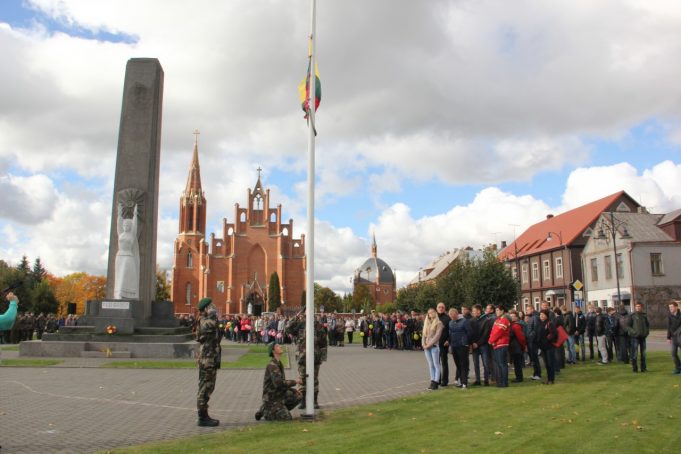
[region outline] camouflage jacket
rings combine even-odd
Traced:
[[[197,340],[200,344],[198,359],[199,366],[205,368],[214,368],[219,369],[221,361],[221,348],[220,343],[221,339],[216,320],[206,316],[202,316],[199,321],[197,335]]]
[[[283,400],[288,389],[295,386],[296,382],[293,380],[286,380],[283,366],[281,362],[275,358],[272,358],[265,371],[263,386],[263,402],[274,402]]]
[[[314,326],[315,339],[314,346],[314,362],[318,365],[325,361],[327,356],[327,336],[326,329],[317,321],[315,321]],[[306,346],[305,319],[297,321],[293,321],[289,327],[289,332],[296,337],[297,343],[296,357],[299,363],[305,362],[306,354]]]

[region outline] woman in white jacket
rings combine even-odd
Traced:
[[[443,328],[443,324],[439,319],[437,313],[434,308],[430,308],[424,321],[422,337],[422,345],[424,350],[428,365],[431,383],[428,389],[437,391],[441,372],[439,358],[440,353],[438,344]]]

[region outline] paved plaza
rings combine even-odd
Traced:
[[[196,395],[198,372],[194,369],[112,369],[99,367],[106,359],[66,358],[61,365],[41,368],[0,368],[0,454],[17,453],[87,453],[119,447],[213,432],[255,423],[253,416],[260,403],[264,370],[219,370],[216,390],[211,400],[210,414],[221,421],[219,429],[196,427]],[[358,343],[341,348],[329,347],[329,361],[322,366],[320,377],[320,403],[325,410],[386,400],[422,392],[428,384],[425,358],[421,352],[363,349]],[[654,332],[649,339],[649,350],[666,350],[666,343],[661,332]],[[286,378],[295,378],[298,371],[288,368]],[[16,352],[2,351],[3,358],[16,357]]]
[[[61,365],[42,368],[0,368],[0,454],[45,452],[86,453],[123,446],[213,432],[256,423],[253,416],[261,401],[263,370],[219,370],[216,391],[210,400],[210,414],[221,421],[219,429],[196,427],[196,397],[198,371],[194,369],[113,369],[97,367],[111,360],[66,358]],[[321,367],[319,400],[324,410],[381,401],[405,395],[413,395],[425,389],[428,383],[424,353],[363,349],[358,343],[341,348],[329,347],[328,361]],[[296,379],[297,370],[286,369],[287,378]],[[3,358],[16,357],[15,352],[2,351]]]

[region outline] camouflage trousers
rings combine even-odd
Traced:
[[[299,375],[303,383],[300,385],[300,389],[302,396],[306,396],[306,381],[307,383],[306,374],[306,368],[305,359],[303,356],[302,361],[299,361],[298,365],[298,369]],[[319,391],[319,376],[320,364],[315,363],[314,368],[314,387],[315,397]]]
[[[292,418],[290,411],[302,402],[302,395],[298,390],[292,389],[288,389],[283,400],[279,400],[267,402],[263,402],[260,411],[263,415],[265,420],[271,421],[282,420],[291,420]]]
[[[199,386],[197,396],[197,408],[200,410],[207,409],[209,399],[215,388],[217,369],[212,367],[206,368],[199,366]]]

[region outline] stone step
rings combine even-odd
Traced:
[[[81,352],[81,357],[86,358],[132,358],[130,351],[111,351],[109,352],[105,351],[101,351],[85,350]]]

